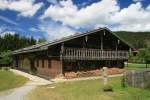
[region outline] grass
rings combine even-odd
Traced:
[[[26,83],[28,80],[28,79],[24,77],[13,73],[14,72],[4,70],[0,70],[0,91],[2,91],[14,88],[19,87]]]
[[[146,68],[146,64],[138,63],[128,63],[128,67],[126,68],[133,69],[142,69],[140,68],[145,69]],[[147,68],[150,68],[150,64],[147,64]],[[127,65],[126,64],[126,66],[127,66]]]
[[[37,88],[30,92],[27,96],[28,99],[26,100],[150,100],[150,91],[142,89],[130,87],[123,88],[121,85],[121,77],[117,77],[119,78],[111,78],[109,79],[109,83],[113,88],[113,92],[105,92],[103,91],[103,87],[102,80],[99,79],[95,80],[78,81],[74,82],[68,82],[53,84],[54,85],[41,86]],[[51,88],[51,87],[55,87],[56,88]]]

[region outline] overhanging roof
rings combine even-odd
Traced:
[[[13,51],[14,56],[16,54],[18,54],[30,52],[40,51],[47,50],[49,46],[55,45],[61,43],[71,40],[77,38],[91,34],[99,31],[104,31],[104,30],[108,31],[115,36],[120,40],[126,44],[130,47],[133,48],[133,46],[127,42],[125,41],[117,35],[108,29],[109,28],[103,27],[105,28],[94,29],[96,30],[89,31],[79,34],[73,35],[66,37],[64,37],[60,39],[55,40],[51,42],[47,42],[39,44],[34,45],[24,48]]]

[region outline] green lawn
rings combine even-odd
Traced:
[[[142,64],[134,63],[128,63],[128,67],[129,69],[133,69],[136,68],[134,69],[139,68],[146,68],[146,64]],[[147,67],[150,68],[150,64],[149,63]]]
[[[13,72],[4,70],[0,70],[0,91],[1,91],[14,88],[21,86],[27,82],[28,80],[28,79],[22,76],[14,74]]]
[[[68,82],[53,84],[54,85],[42,86],[37,88],[30,92],[27,96],[27,100],[150,100],[150,91],[142,89],[135,88],[129,87],[125,88],[121,87],[121,77],[117,77],[119,78],[110,78],[109,81],[109,85],[110,83],[113,87],[114,92],[103,92],[103,87],[102,80],[99,79],[95,80],[78,81],[74,82]],[[55,87],[56,88],[51,88],[51,87]]]

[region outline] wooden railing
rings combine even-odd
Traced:
[[[63,59],[76,60],[111,60],[124,59],[124,60],[128,59],[128,51],[105,51],[98,49],[88,49],[82,48],[84,49],[74,48],[64,48],[64,51],[62,57]]]

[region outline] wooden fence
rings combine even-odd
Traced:
[[[150,70],[141,70],[143,71],[139,70],[131,70],[133,71],[129,71],[124,74],[125,80],[126,83],[131,86],[135,87],[146,88],[150,87]]]

